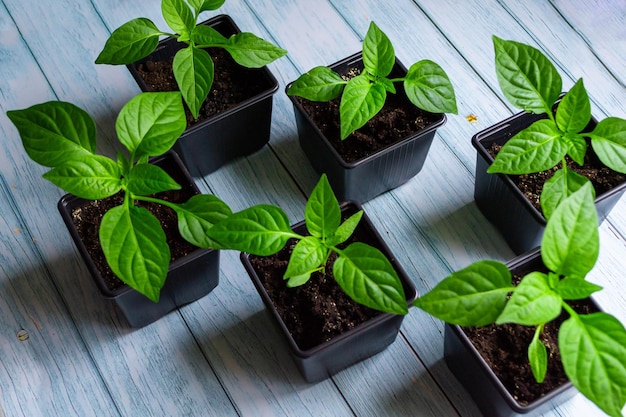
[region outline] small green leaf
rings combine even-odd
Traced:
[[[124,24],[112,32],[110,36],[107,40],[103,49],[96,59],[95,64],[101,64],[124,65],[134,63],[151,54],[158,47],[159,36],[165,34],[159,30],[152,21],[146,18],[136,18]]]
[[[29,157],[34,161],[44,166],[53,167],[61,165],[66,162],[75,159],[80,159],[88,155],[94,155],[96,148],[96,127],[94,121],[85,111],[70,103],[54,101],[35,105],[23,110],[8,111],[7,116],[17,128],[22,140],[23,145]]]
[[[335,72],[329,68],[324,66],[318,66],[303,74],[296,80],[292,83],[287,92],[289,96],[298,96],[308,100],[324,102],[329,101],[339,96],[343,90],[347,82]]]
[[[568,170],[558,169],[549,180],[545,182],[542,190],[540,199],[542,211],[545,218],[549,220],[557,206],[568,197],[581,188],[585,184],[590,181],[588,178],[569,169]]]
[[[395,94],[396,94],[396,89],[392,81],[386,78],[380,78],[376,79],[375,83],[382,85],[388,93]]]
[[[566,142],[561,139],[561,134],[554,123],[549,120],[539,120],[517,134],[505,143],[488,169],[487,173],[501,173],[518,175],[543,171],[553,167],[562,160],[568,149]]]
[[[207,230],[208,237],[218,244],[217,249],[232,249],[260,256],[268,256],[276,253],[284,247],[289,239],[300,237],[291,230],[287,216],[281,208],[269,205],[257,205],[236,213]]]
[[[586,280],[581,278],[566,277],[561,280],[560,281],[555,289],[561,296],[564,300],[579,300],[589,298],[594,293],[602,289],[603,288]]]
[[[320,179],[314,188],[307,202],[305,210],[305,217],[307,229],[311,235],[323,239],[325,239],[335,234],[341,222],[341,211],[338,202],[328,181],[326,174],[322,174]]]
[[[122,187],[121,173],[116,162],[106,157],[97,155],[86,155],[82,158],[69,161],[59,166],[44,174],[43,177],[67,192],[84,199],[94,200],[101,199],[111,196],[118,192]]]
[[[140,207],[123,205],[109,210],[103,217],[99,233],[101,245],[108,263],[114,273],[124,282],[153,301],[158,303],[160,290],[164,284],[168,271],[170,259],[170,250],[160,223],[148,210]]]
[[[529,112],[540,114],[545,113],[551,114],[552,106],[558,98],[562,89],[562,80],[555,67],[543,53],[534,47],[513,41],[503,40],[493,35],[496,72],[501,89],[506,98],[515,106]]]
[[[145,156],[158,156],[168,151],[186,128],[186,119],[180,93],[176,92],[163,92],[153,93],[141,93],[133,98],[121,109],[116,122],[116,129],[120,142],[137,158]]]
[[[203,48],[214,46],[220,46],[228,43],[228,39],[215,29],[210,26],[206,25],[197,25],[194,29],[192,33],[192,38],[196,45],[196,47]]]
[[[562,276],[578,278],[584,278],[593,267],[598,257],[599,247],[598,221],[593,196],[593,187],[590,182],[559,204],[548,222],[542,239],[541,252],[544,264],[551,270]]]
[[[408,71],[404,83],[404,88],[408,98],[414,105],[423,110],[434,113],[458,113],[455,93],[452,84],[444,70],[435,62],[427,60],[422,60],[412,65]]]
[[[449,323],[464,326],[481,326],[492,324],[504,309],[508,295],[513,289],[511,273],[506,265],[495,261],[478,261],[465,268],[453,273],[438,284],[430,291],[419,298],[414,302],[415,306],[440,319]]]
[[[208,231],[217,223],[226,219],[233,214],[228,205],[213,195],[199,194],[190,198],[186,203],[177,205],[173,207],[177,214],[179,232],[184,239],[196,246],[204,248],[214,248],[218,246],[208,235]]]
[[[200,109],[207,97],[213,83],[214,71],[214,65],[210,55],[205,50],[190,46],[190,47],[179,50],[174,57],[173,66],[173,73],[184,99],[194,118],[198,118]]]
[[[591,119],[591,107],[589,97],[583,83],[583,79],[579,79],[569,92],[563,97],[558,106],[556,114],[556,123],[561,130],[568,133],[579,133],[585,128]]]
[[[384,105],[386,98],[386,91],[383,85],[379,84],[372,84],[365,75],[360,75],[351,79],[347,84],[342,95],[340,106],[341,140],[345,139],[353,132],[364,125],[381,110]]]
[[[306,284],[309,280],[311,276],[311,273],[305,273],[305,274],[294,276],[288,279],[286,285],[288,288],[292,288]]]
[[[284,275],[284,279],[289,279],[295,277],[306,275],[310,275],[311,271],[318,270],[326,262],[327,256],[327,251],[326,249],[319,239],[309,236],[300,240],[295,246],[290,257],[287,269]]]
[[[584,160],[587,149],[587,141],[583,135],[570,133],[564,133],[563,138],[568,144],[568,149],[567,153],[578,165],[583,166],[584,164]]]
[[[177,190],[181,188],[179,184],[175,181],[160,167],[152,164],[137,164],[131,168],[127,178],[127,190],[133,194],[146,196],[147,195],[169,190]]]
[[[568,378],[577,389],[610,416],[622,416],[621,411],[626,403],[626,329],[617,319],[605,313],[595,313],[588,315],[572,317],[563,323],[559,331],[559,349],[561,354],[563,366]]]
[[[544,324],[554,319],[560,314],[562,299],[556,292],[551,289],[548,280],[548,275],[540,272],[532,272],[524,277],[520,283],[516,288],[501,314],[496,320],[496,324],[513,323],[529,326]]]
[[[590,136],[593,149],[603,163],[610,168],[621,173],[626,173],[626,120],[615,117],[609,117],[598,123],[592,133],[587,135]]]
[[[268,64],[285,55],[287,51],[251,33],[245,32],[241,32],[230,37],[228,43],[223,46],[237,63],[248,68],[260,68]]]
[[[334,246],[344,242],[350,238],[354,232],[360,221],[364,213],[362,209],[356,213],[352,215],[341,224],[337,229],[334,235],[325,241],[327,246]]]
[[[547,366],[548,360],[546,346],[541,342],[540,337],[544,326],[540,324],[537,328],[528,349],[528,355],[529,361],[533,375],[538,383],[542,383],[545,379],[547,371]]]
[[[161,5],[161,10],[165,21],[172,30],[178,34],[189,36],[196,24],[194,15],[185,0],[162,0]]]
[[[210,11],[218,9],[224,4],[225,0],[187,0],[194,9],[197,16],[204,11]]]
[[[387,77],[391,72],[395,63],[395,53],[392,44],[388,38],[373,21],[371,22],[365,37],[362,48],[363,50],[362,56],[365,70],[369,73],[376,77]]]
[[[407,303],[401,281],[387,258],[377,249],[360,242],[355,242],[342,251],[333,266],[333,273],[336,280],[345,293],[358,303],[377,310],[395,314],[407,314],[408,310]]]
[[[117,164],[119,168],[120,171],[124,177],[127,176],[130,171],[131,167],[131,164],[128,158],[126,158],[126,157],[122,151],[119,151],[117,155]]]

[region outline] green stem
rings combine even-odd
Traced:
[[[137,200],[154,203],[168,207],[174,210],[174,211],[178,211],[179,210],[179,206],[177,204],[164,200],[156,198],[146,196],[134,195],[134,199]]]
[[[579,316],[577,312],[570,306],[564,301],[563,300],[562,305],[563,307],[571,317],[577,320],[578,320]]]

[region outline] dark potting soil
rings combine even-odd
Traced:
[[[246,100],[254,97],[267,89],[267,82],[264,78],[259,76],[258,69],[250,69],[241,66],[234,61],[227,51],[221,48],[209,48],[208,51],[214,61],[214,79],[209,95],[201,107],[198,119],[195,120],[185,105],[188,127],[228,110]],[[163,61],[147,61],[138,65],[137,70],[146,83],[148,90],[158,92],[179,91],[172,69],[173,55],[170,59]]]

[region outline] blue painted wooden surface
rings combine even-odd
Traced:
[[[111,31],[129,19],[144,15],[163,27],[159,1],[107,0],[2,0],[0,7],[0,411],[0,416],[410,416],[479,416],[478,410],[442,362],[442,323],[413,308],[396,342],[382,353],[315,385],[305,384],[291,362],[286,349],[238,259],[236,252],[222,254],[221,283],[213,293],[142,329],[130,329],[116,310],[99,296],[54,207],[62,192],[40,177],[44,169],[29,161],[5,112],[56,99],[77,103],[97,120],[100,150],[111,153],[116,112],[140,90],[124,67],[96,66],[93,62]],[[459,116],[451,116],[437,135],[422,172],[401,187],[365,204],[366,210],[422,293],[452,271],[480,258],[507,260],[513,255],[472,201],[475,155],[469,141],[472,135],[515,112],[501,98],[493,67],[492,34],[537,45],[553,59],[564,78],[565,90],[582,76],[591,94],[595,117],[626,116],[626,3],[622,0],[554,0],[550,1],[480,0],[395,1],[361,0],[228,0],[220,12],[230,14],[239,26],[285,47],[290,55],[270,65],[282,89],[275,95],[271,143],[263,149],[199,180],[200,188],[217,194],[238,210],[261,201],[282,205],[294,222],[301,219],[306,196],[318,179],[299,147],[293,112],[283,87],[312,66],[330,64],[358,50],[371,19],[388,34],[404,64],[427,58],[440,63],[450,75],[458,96]],[[626,242],[626,201],[620,201],[601,228],[601,257],[590,278],[606,288],[596,297],[604,309],[626,321]],[[580,394],[552,411],[548,416],[596,416],[603,415]],[[465,120],[468,114],[478,117],[474,124]]]

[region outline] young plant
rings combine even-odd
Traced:
[[[542,52],[528,45],[512,41],[502,40],[494,35],[495,63],[499,83],[503,93],[511,104],[528,112],[547,115],[546,119],[539,120],[510,139],[502,148],[487,172],[519,175],[544,171],[552,168],[560,162],[562,166],[545,185],[541,195],[541,206],[545,217],[549,218],[559,203],[590,180],[568,168],[565,159],[566,154],[579,165],[583,165],[589,137],[593,149],[603,164],[616,171],[626,174],[626,120],[611,116],[598,123],[592,132],[582,133],[591,119],[590,101],[582,79],[578,80],[568,93],[562,98],[555,113],[553,108],[561,93],[562,81],[555,67]]]
[[[159,30],[153,22],[146,18],[135,18],[114,30],[96,60],[96,64],[131,64],[151,54],[158,47],[159,36],[170,36],[187,45],[174,56],[173,67],[174,77],[186,103],[194,118],[198,118],[201,106],[206,99],[213,83],[214,71],[214,63],[205,48],[215,47],[224,48],[238,64],[250,68],[260,68],[285,55],[286,51],[248,32],[237,33],[227,38],[208,25],[197,24],[198,17],[204,11],[215,10],[222,6],[225,0],[162,0],[161,6],[162,14],[166,23],[174,33]]]
[[[340,108],[340,136],[342,140],[347,138],[351,133],[364,125],[382,109],[385,103],[387,93],[396,94],[395,82],[402,82],[407,96],[416,107],[434,113],[457,113],[456,100],[452,85],[445,71],[437,64],[429,60],[422,60],[412,65],[404,77],[388,79],[395,63],[395,55],[393,46],[388,38],[375,23],[371,22],[363,44],[362,52],[364,68],[361,74],[347,79],[325,66],[319,66],[300,76],[288,89],[287,95],[298,96],[313,101],[329,101],[341,95]]]
[[[180,233],[190,243],[203,248],[213,247],[213,243],[206,235],[206,229],[231,214],[231,209],[214,195],[195,195],[182,205],[155,198],[152,194],[182,188],[162,168],[148,163],[148,158],[166,153],[186,128],[186,120],[180,92],[141,93],[122,107],[116,122],[118,139],[128,152],[129,156],[119,153],[116,161],[96,153],[96,126],[92,118],[83,110],[70,103],[54,101],[36,105],[26,109],[6,112],[20,133],[25,150],[32,160],[51,169],[42,176],[73,195],[90,200],[104,199],[122,191],[124,195],[124,203],[107,211],[103,217],[99,232],[99,239],[108,264],[113,272],[124,282],[156,303],[168,271],[170,260],[170,250],[160,223],[147,209],[134,205],[137,200],[165,205],[177,213]]]
[[[541,258],[549,273],[534,271],[524,276],[519,285],[513,286],[511,273],[505,264],[494,261],[480,261],[452,274],[413,304],[447,323],[463,326],[483,326],[494,323],[498,324],[511,323],[536,327],[535,335],[528,349],[529,364],[537,381],[542,382],[546,374],[548,357],[546,350],[540,339],[545,324],[555,319],[565,310],[570,316],[559,328],[558,345],[566,375],[577,389],[609,415],[619,417],[626,402],[626,329],[617,319],[606,313],[578,314],[566,301],[584,299],[602,288],[585,280],[586,275],[593,267],[598,256],[599,242],[598,224],[591,183],[586,183],[558,206],[548,221],[541,245]]]
[[[207,233],[212,240],[218,243],[220,249],[232,249],[260,256],[270,256],[281,250],[291,238],[298,240],[291,255],[284,277],[287,286],[293,287],[305,284],[314,272],[324,272],[330,253],[334,252],[339,255],[333,266],[333,274],[340,288],[356,302],[374,309],[395,314],[407,314],[408,308],[401,281],[388,259],[377,249],[362,242],[353,242],[343,249],[339,246],[351,237],[363,214],[361,210],[342,222],[339,204],[324,173],[306,203],[305,216],[306,226],[310,235],[304,236],[295,233],[291,228],[286,214],[278,207],[270,205],[257,205],[241,211],[214,225]]]

